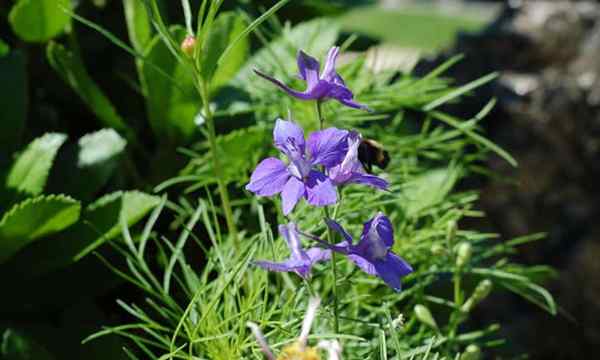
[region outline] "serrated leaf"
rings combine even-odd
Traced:
[[[83,62],[78,53],[70,50],[59,44],[51,41],[47,46],[46,53],[49,62],[53,68],[67,84],[69,84],[85,104],[91,109],[103,126],[111,127],[122,133],[127,137],[131,135],[131,131],[125,123],[112,104],[88,73],[84,66]]]
[[[58,133],[48,133],[30,143],[23,153],[21,153],[9,171],[6,183],[6,187],[19,193],[33,196],[41,194],[46,183],[47,178],[55,157],[59,149],[67,139],[66,135]]]
[[[88,201],[107,183],[118,165],[127,143],[114,129],[103,129],[83,136],[76,145],[71,145],[61,152],[51,173],[48,185],[48,191],[55,193],[65,193],[83,201]]]
[[[27,84],[25,62],[25,57],[20,51],[14,51],[6,56],[0,56],[0,90],[0,132],[0,161],[3,156],[8,156],[14,152],[19,146],[25,126],[27,105]]]
[[[201,101],[194,84],[192,75],[186,66],[175,59],[158,34],[151,42],[147,49],[146,60],[141,66],[142,81],[146,94],[147,111],[154,134],[160,141],[175,144],[189,140],[196,131],[194,120],[201,107]],[[177,25],[170,30],[176,41],[181,42],[184,38],[187,32]],[[155,69],[159,68],[169,75],[169,78]]]
[[[69,197],[58,195],[44,195],[36,198],[26,200],[14,206],[12,209],[5,213],[0,223],[0,264],[13,255],[22,248],[37,239],[62,230],[76,222],[79,218],[81,207],[80,202]]]
[[[339,23],[326,18],[320,18],[301,23],[268,44],[249,59],[237,75],[233,83],[238,87],[247,89],[256,86],[255,75],[252,70],[256,68],[271,75],[284,79],[294,77],[297,73],[296,57],[298,48],[315,57],[321,58],[325,55],[330,47],[334,45],[339,35]],[[271,90],[273,85],[267,84]]]
[[[116,192],[105,195],[86,207],[82,212],[80,221],[61,233],[33,244],[25,249],[12,259],[6,265],[11,271],[30,278],[36,277],[65,267],[81,259],[108,241],[119,237],[121,233],[120,222],[120,216],[124,216],[128,225],[133,226],[138,222],[160,203],[161,198],[136,191]],[[34,268],[28,264],[35,264]]]
[[[9,14],[9,22],[13,30],[21,39],[31,42],[44,42],[62,33],[66,26],[69,24],[70,17],[62,8],[70,8],[70,1],[66,0],[20,0],[13,7]]]
[[[134,49],[139,53],[144,53],[147,46],[152,38],[152,30],[149,17],[143,2],[138,0],[124,0],[123,3],[127,27],[130,41]]]
[[[206,34],[201,43],[202,48],[199,58],[199,66],[202,77],[210,82],[212,91],[214,92],[233,78],[244,63],[249,50],[249,42],[247,38],[241,39],[234,47],[229,50],[226,58],[218,65],[218,60],[232,40],[236,38],[244,31],[246,22],[240,15],[232,12],[224,12],[213,22],[209,30]]]
[[[420,212],[429,208],[441,202],[450,192],[458,179],[460,173],[459,168],[450,166],[449,168],[434,169],[419,176],[405,184],[401,195],[404,200],[402,202],[406,215],[409,217],[417,216]]]

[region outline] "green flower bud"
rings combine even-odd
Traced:
[[[470,298],[465,302],[461,308],[462,312],[470,312],[474,306],[475,306],[489,295],[493,287],[492,281],[486,279],[479,282]]]
[[[479,347],[476,345],[472,344],[467,346],[464,353],[461,355],[460,360],[479,360],[481,357],[481,351]]]
[[[452,220],[453,221],[448,222],[446,232],[446,240],[449,245],[451,245],[455,238],[456,238],[457,226],[456,222]]]
[[[432,254],[438,256],[444,254],[445,250],[443,246],[439,244],[433,244],[430,250]]]
[[[417,304],[414,308],[415,315],[418,320],[424,324],[436,330],[438,329],[437,323],[436,322],[428,308],[423,305],[419,304]]]
[[[463,268],[469,261],[471,257],[472,252],[472,248],[470,244],[471,243],[463,242],[458,245],[457,251],[456,266],[459,268]]]

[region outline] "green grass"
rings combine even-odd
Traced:
[[[464,15],[460,16],[443,14],[431,8],[424,7],[410,8],[399,10],[389,10],[376,7],[362,7],[351,11],[339,17],[344,31],[356,32],[379,38],[383,41],[405,47],[428,51],[437,51],[452,44],[456,35],[459,31],[470,32],[475,32],[481,29],[488,21],[484,17],[473,15]]]

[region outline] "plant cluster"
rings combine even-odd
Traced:
[[[494,290],[509,290],[554,314],[557,309],[550,294],[538,283],[553,272],[545,266],[524,266],[510,261],[518,246],[541,238],[540,234],[507,240],[465,227],[469,220],[485,216],[476,209],[477,191],[462,186],[462,180],[475,174],[489,175],[480,164],[491,153],[515,165],[514,158],[481,135],[480,122],[493,107],[494,100],[470,119],[460,119],[442,110],[444,104],[455,103],[495,77],[495,73],[459,87],[442,74],[461,58],[453,58],[421,78],[397,69],[374,71],[361,55],[348,57],[358,36],[343,36],[335,19],[318,18],[297,24],[282,23],[274,14],[290,0],[280,0],[253,19],[245,4],[224,12],[224,1],[181,2],[185,26],[169,25],[164,2],[157,0],[123,0],[123,8],[130,45],[102,26],[76,13],[70,2],[43,0],[19,0],[8,16],[13,31],[26,42],[46,42],[47,62],[90,110],[102,128],[58,153],[66,138],[65,134],[46,133],[7,161],[2,204],[9,204],[0,222],[0,271],[12,284],[41,284],[51,277],[65,283],[70,279],[61,271],[82,274],[88,284],[94,277],[84,269],[98,264],[113,271],[108,288],[127,285],[126,301],[118,300],[123,324],[106,327],[83,340],[84,348],[109,339],[116,342],[119,355],[97,355],[101,358],[158,359],[384,359],[478,359],[485,350],[503,345],[498,324],[478,324],[471,321],[478,306]],[[134,126],[112,103],[86,70],[76,32],[78,26],[90,28],[133,57],[134,78],[126,80],[140,93],[145,111],[144,126]],[[53,359],[44,331],[33,331],[14,320],[3,322],[2,355],[15,357],[35,353],[39,359]],[[0,54],[0,66],[23,68],[22,53],[9,49]],[[6,297],[13,305],[21,303],[25,314],[38,286]],[[27,27],[41,10],[56,21]],[[14,101],[12,114],[22,114],[25,102]],[[51,40],[67,29],[67,45]],[[24,132],[23,120],[13,127],[14,134]],[[324,65],[308,54],[326,57]],[[145,191],[119,191],[130,187]],[[250,33],[259,41],[251,44]],[[20,147],[12,143],[10,153]]]

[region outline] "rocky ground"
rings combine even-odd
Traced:
[[[511,152],[520,163],[516,169],[498,158],[491,159],[488,165],[497,173],[516,179],[517,183],[486,181],[482,197],[482,206],[494,223],[485,225],[502,234],[505,239],[535,232],[548,232],[547,240],[526,247],[519,255],[520,260],[529,263],[549,263],[560,271],[558,277],[547,284],[563,309],[563,314],[552,318],[521,301],[506,298],[499,300],[480,316],[494,319],[494,309],[503,314],[508,312],[511,318],[507,329],[517,348],[532,349],[532,358],[572,359],[587,358],[600,349],[600,7],[598,3],[586,1],[510,1],[500,17],[481,34],[460,36],[454,48],[439,58],[421,63],[417,68],[424,72],[455,53],[463,53],[467,58],[454,69],[454,75],[462,84],[493,71],[501,71],[500,79],[470,100],[468,106],[453,110],[472,116],[491,96],[498,97],[499,105],[487,122],[487,134],[492,140]]]

